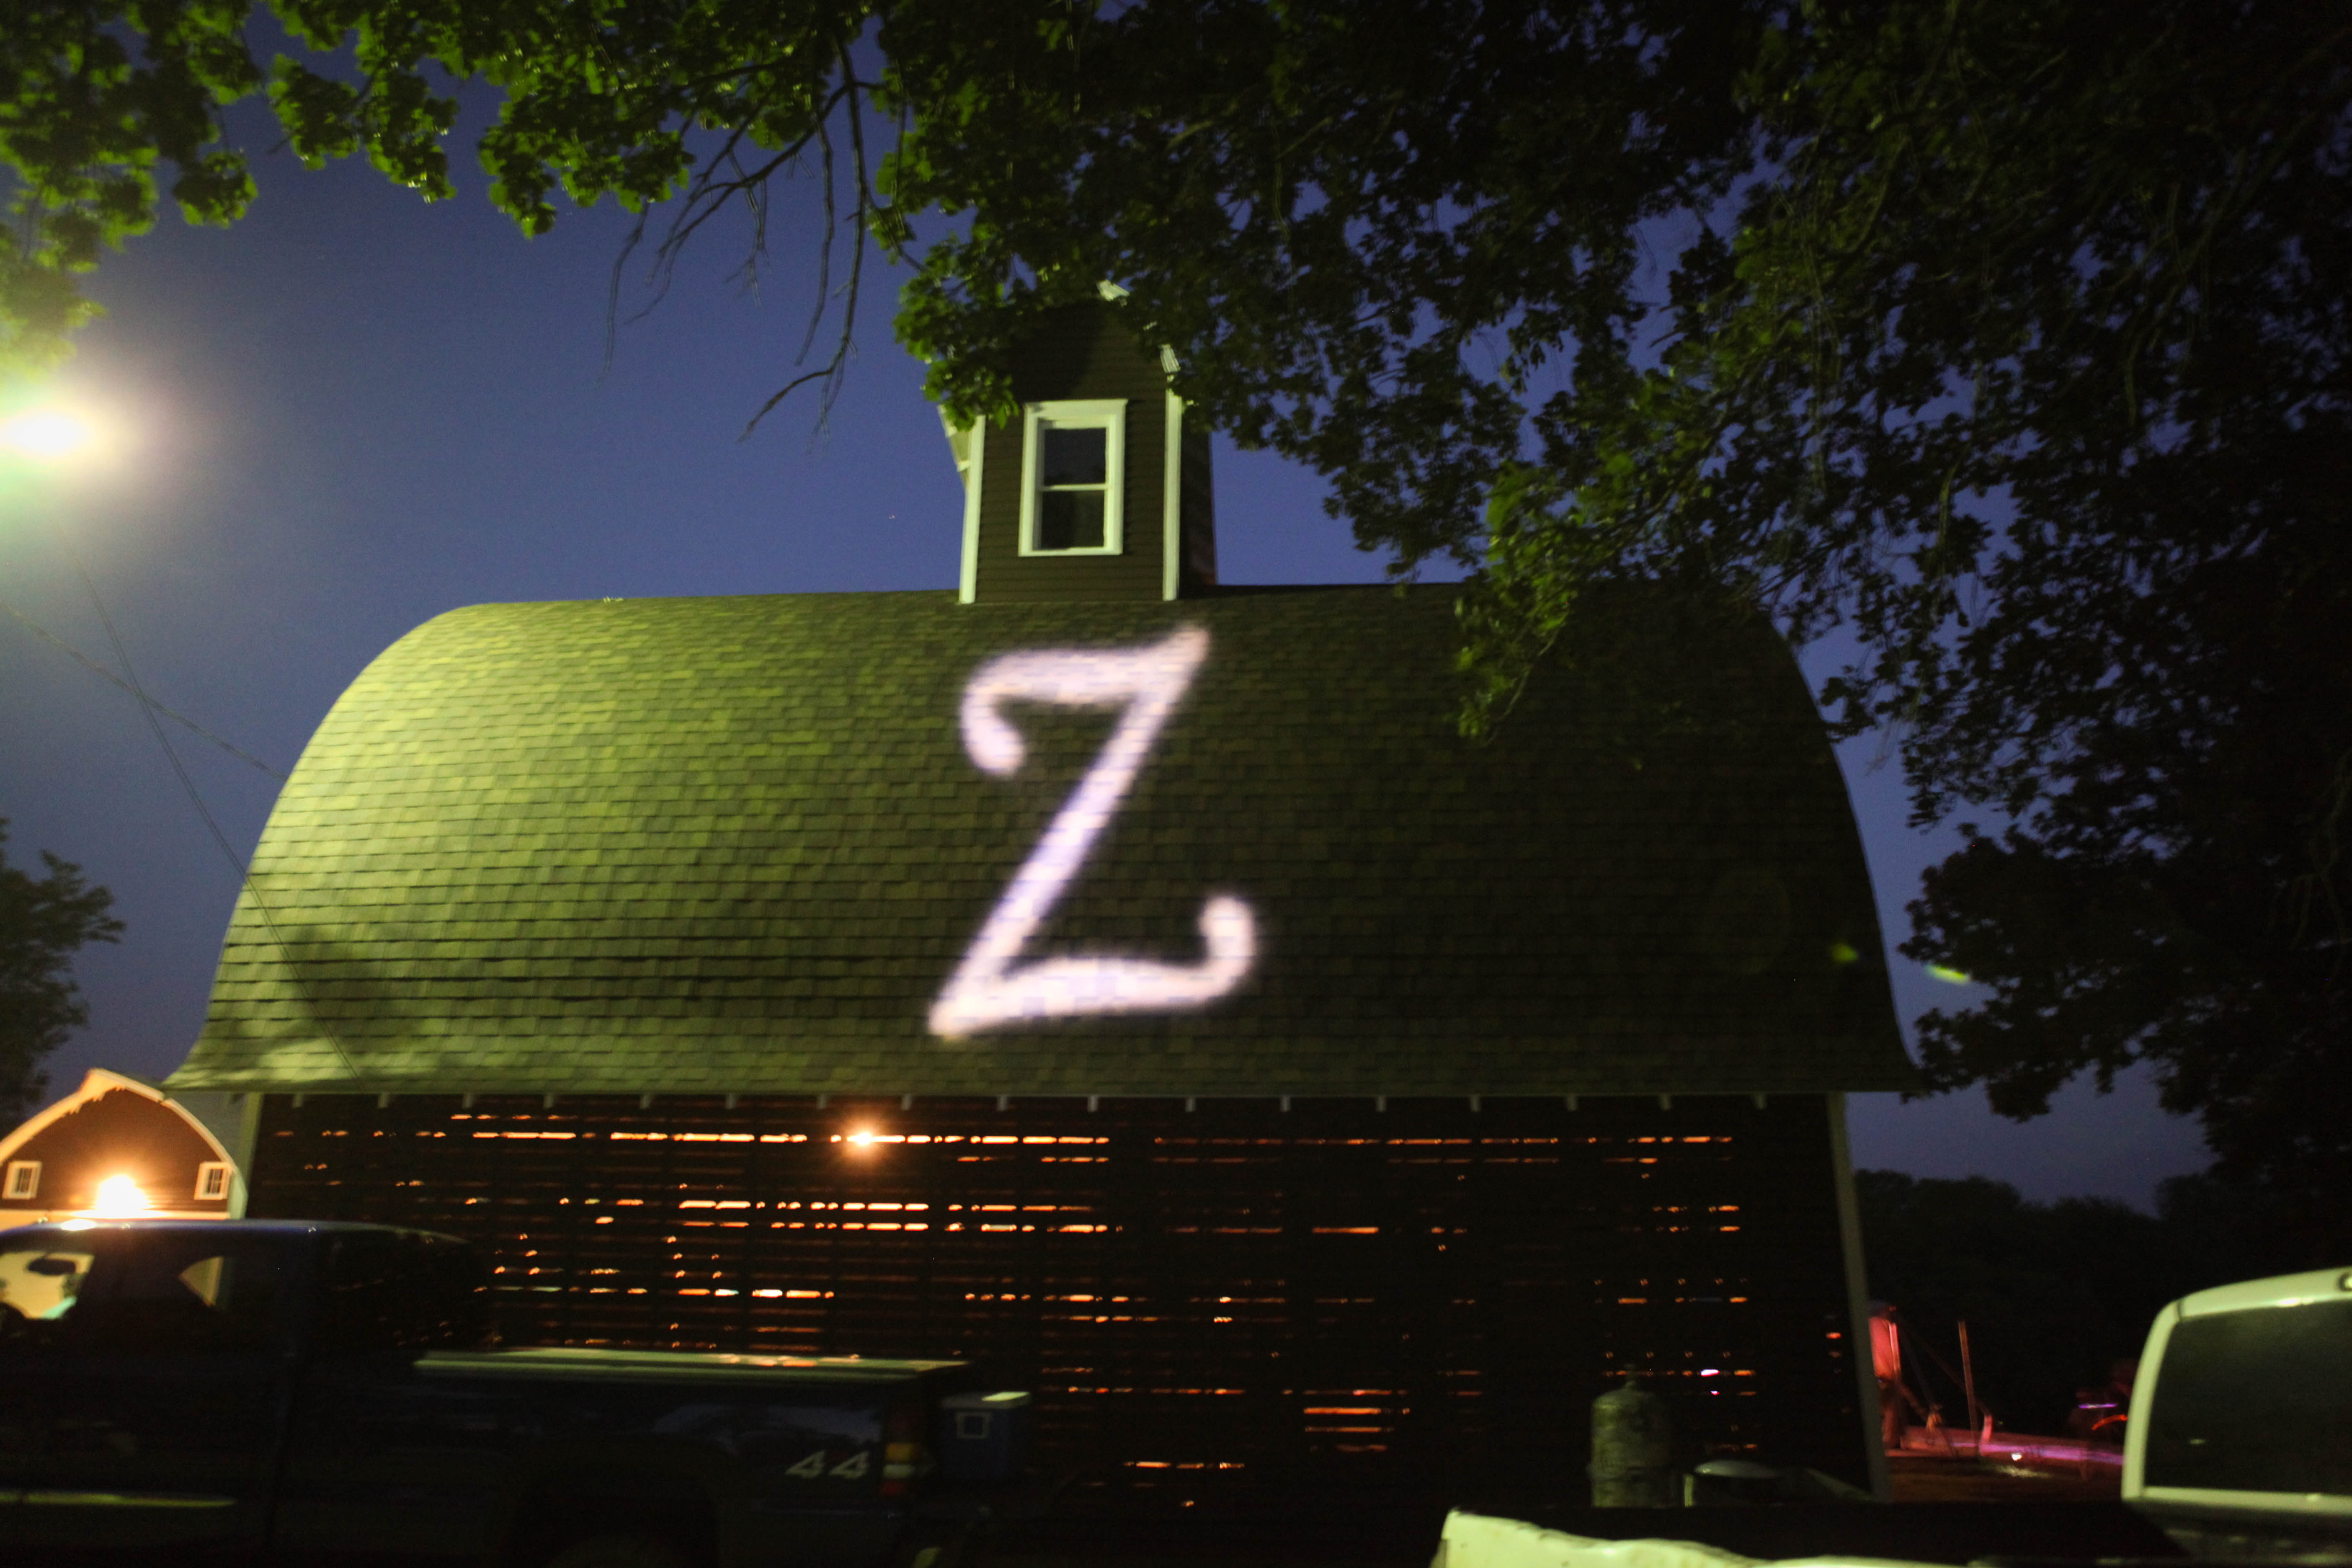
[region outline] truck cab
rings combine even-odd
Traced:
[[[975,1493],[1020,1474],[1027,1395],[974,1389],[961,1363],[495,1346],[488,1267],[465,1241],[388,1226],[282,1221],[100,1224],[72,1221],[0,1232],[0,1554],[12,1548],[160,1550],[203,1546],[296,1556],[365,1552],[520,1564],[629,1559],[613,1543],[637,1543],[643,1561],[716,1563],[880,1560],[950,1528]]]
[[[2352,1556],[2352,1269],[2336,1268],[2234,1284],[2191,1294],[2160,1311],[2146,1344],[2127,1423],[2122,1488],[2125,1500],[2161,1525],[2190,1555],[2203,1557]]]

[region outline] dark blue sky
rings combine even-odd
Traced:
[[[308,174],[283,155],[263,163],[261,201],[235,230],[188,230],[171,218],[104,267],[92,289],[110,310],[57,382],[60,394],[110,412],[124,438],[103,463],[0,485],[0,597],[97,658],[112,657],[62,542],[75,541],[153,695],[285,771],[340,692],[383,647],[425,619],[460,605],[510,600],[952,587],[961,492],[917,363],[890,341],[893,280],[871,276],[855,367],[822,435],[813,401],[787,405],[745,442],[744,421],[790,374],[812,294],[803,246],[812,203],[779,214],[777,252],[756,296],[730,282],[740,236],[721,233],[687,258],[669,298],[604,352],[606,288],[626,223],[616,212],[567,213],[550,237],[527,242],[478,195],[429,207],[359,165]],[[175,1067],[195,1035],[236,883],[129,698],[7,618],[0,616],[0,816],[10,817],[13,864],[53,849],[114,890],[126,937],[78,963],[93,1023],[52,1061],[59,1089],[93,1064],[158,1077]],[[1853,1114],[1856,1162],[1936,1175],[1990,1173],[2040,1198],[2094,1193],[2145,1205],[2157,1180],[2205,1163],[2195,1126],[2163,1115],[2137,1075],[2105,1098],[2072,1088],[2052,1116],[2020,1126],[1991,1116],[1976,1094],[1905,1106],[1891,1096],[1857,1096]],[[1231,583],[1375,581],[1381,570],[1323,510],[1313,475],[1221,443],[1216,456],[1221,571]],[[1901,907],[1949,841],[1906,829],[1899,773],[1867,737],[1844,751],[1890,944],[1906,931]],[[192,775],[239,855],[250,853],[274,797],[275,781],[175,730]],[[1966,998],[1889,952],[1905,1016]]]

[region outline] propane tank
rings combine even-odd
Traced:
[[[1677,1501],[1671,1463],[1672,1436],[1668,1402],[1629,1380],[1594,1400],[1591,1408],[1591,1460],[1589,1468],[1592,1506],[1670,1506]]]

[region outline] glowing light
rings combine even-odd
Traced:
[[[86,1213],[97,1218],[131,1218],[148,1211],[153,1206],[132,1176],[119,1173],[106,1178],[99,1184],[94,1203]]]
[[[869,1129],[859,1129],[850,1132],[845,1139],[849,1143],[862,1147],[869,1147],[877,1142],[877,1134]]]
[[[1222,894],[1206,900],[1197,921],[1207,956],[1191,966],[1108,955],[1047,959],[1015,971],[1013,963],[1109,823],[1207,653],[1209,636],[1200,627],[1184,627],[1157,644],[1126,650],[1069,649],[1031,651],[1000,657],[979,668],[966,688],[961,723],[967,751],[984,771],[1002,775],[1017,772],[1026,756],[1023,739],[998,710],[1005,700],[1019,700],[1063,706],[1127,709],[1099,756],[1017,874],[931,1009],[930,1029],[948,1040],[1005,1026],[1087,1015],[1190,1010],[1229,994],[1250,971],[1255,957],[1255,920],[1247,903]]]
[[[89,422],[68,411],[41,408],[0,421],[0,447],[20,457],[41,461],[54,461],[73,456],[92,445],[96,434]]]
[[[1843,941],[1832,942],[1827,952],[1832,962],[1841,965],[1853,963],[1859,959],[1859,952],[1853,945]]]
[[[1971,983],[1971,977],[1965,973],[1944,965],[1931,963],[1926,966],[1926,972],[1932,978],[1948,984],[1965,984]]]

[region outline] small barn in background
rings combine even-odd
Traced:
[[[1579,1475],[1590,1399],[1629,1373],[1670,1394],[1694,1452],[1752,1455],[1873,1481],[1876,1424],[1842,1095],[1908,1083],[1861,847],[1832,754],[1794,660],[1763,619],[1696,616],[1663,593],[1595,596],[1584,651],[1541,674],[1491,745],[1459,738],[1454,588],[1248,588],[1217,583],[1207,446],[1109,306],[1071,311],[1013,364],[1022,419],[950,437],[967,489],[960,591],[480,606],[440,616],[386,651],[337,702],[277,804],[226,943],[207,1026],[173,1087],[241,1096],[255,1214],[393,1220],[470,1236],[493,1251],[514,1332],[554,1343],[977,1357],[1037,1392],[1046,1461],[1181,1488],[1215,1474],[1394,1484]]]
[[[244,1200],[241,1178],[230,1152],[205,1121],[162,1089],[127,1075],[92,1068],[76,1090],[31,1117],[0,1142],[0,1226],[78,1217],[224,1218],[237,1211]]]

